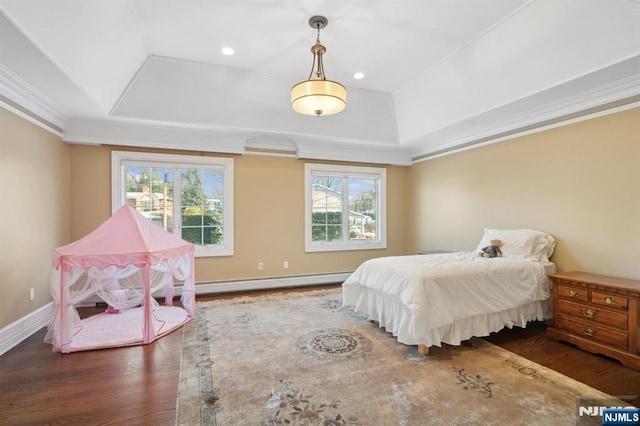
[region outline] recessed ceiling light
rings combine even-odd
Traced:
[[[223,47],[221,50],[221,52],[225,55],[230,56],[234,54],[235,53],[233,49],[229,47]]]
[[[353,79],[362,79],[364,78],[364,74],[362,72],[358,72],[356,73],[355,73],[353,77],[355,78]]]

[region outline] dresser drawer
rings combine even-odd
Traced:
[[[591,291],[591,302],[598,305],[605,306],[609,308],[618,309],[626,311],[628,310],[628,298],[623,296],[605,293],[596,291]]]
[[[549,336],[553,339],[568,341],[587,351],[607,355],[620,361],[625,366],[640,370],[640,280],[602,275],[579,271],[552,273],[548,276],[553,282],[553,298],[554,326],[547,329]]]
[[[578,336],[589,339],[611,346],[627,351],[627,334],[625,333],[612,330],[590,323],[586,323],[579,321],[560,315],[557,320],[556,327],[566,330]]]
[[[559,297],[564,298],[572,299],[587,302],[588,300],[588,291],[585,289],[564,285],[558,285],[558,293]]]
[[[559,312],[574,317],[581,321],[592,322],[609,325],[626,331],[628,327],[628,316],[623,313],[606,310],[595,307],[563,300],[558,300],[558,306]]]

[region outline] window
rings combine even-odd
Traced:
[[[307,252],[349,250],[378,249],[386,248],[386,170],[382,168],[312,164],[307,163],[305,167],[305,248]]]
[[[233,254],[233,159],[223,158],[113,151],[112,156],[112,208],[114,212],[122,205],[127,204],[134,208],[150,220],[167,230],[194,244],[196,256],[217,256]]]

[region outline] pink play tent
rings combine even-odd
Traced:
[[[193,245],[166,231],[130,207],[125,205],[93,232],[74,242],[55,249],[51,277],[51,291],[54,303],[54,313],[44,341],[53,345],[53,350],[65,353],[100,348],[146,344],[181,326],[194,317],[195,299],[194,260],[194,249]],[[97,296],[108,305],[108,310],[81,320],[76,307]],[[172,306],[175,280],[182,281],[181,307]],[[163,295],[165,302],[162,306],[154,299]]]

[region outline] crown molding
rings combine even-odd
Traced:
[[[240,154],[291,156],[295,152],[296,158],[332,161],[340,161],[407,166],[413,163],[513,138],[517,136],[564,125],[629,108],[636,107],[640,99],[640,73],[579,91],[590,79],[575,80],[469,118],[432,134],[412,146],[393,145],[386,146],[325,138],[312,138],[304,136],[286,135],[279,137],[271,134],[263,137],[254,132],[187,125],[170,125],[144,121],[77,119],[69,121],[64,130],[63,138],[67,143],[115,145]],[[640,57],[634,59],[640,63]]]
[[[278,139],[261,137],[254,137],[248,139],[245,144],[245,149],[244,154],[249,155],[268,156],[292,158],[297,158],[296,151],[296,146],[294,142],[286,138],[282,138]]]
[[[39,91],[22,80],[6,68],[0,65],[0,95],[11,102],[3,102],[10,109],[21,112],[21,116],[58,135],[69,120],[68,114]]]
[[[181,127],[149,123],[86,119],[77,119],[69,122],[64,132],[63,141],[74,144],[105,145],[114,145],[169,149],[237,154],[243,154],[244,146],[247,137],[213,129],[194,127]]]
[[[412,164],[429,160],[483,146],[505,141],[531,134],[537,133],[572,124],[597,118],[603,116],[616,113],[635,108],[640,108],[640,95],[635,102],[586,114],[575,115],[574,117],[563,117],[562,119],[552,120],[523,128],[516,129],[512,131],[478,140],[465,144],[456,145],[451,148],[429,154],[429,155],[421,157],[412,157]]]
[[[187,124],[166,124],[153,121],[116,118],[102,120],[94,119],[71,119],[64,128],[63,139],[68,143],[116,145],[239,154],[268,155],[330,161],[340,161],[407,166],[417,162],[509,139],[514,137],[568,124],[636,106],[640,99],[640,54],[612,65],[465,119],[412,142],[388,145],[331,137],[316,137],[291,133],[262,132],[249,129],[235,129]]]
[[[245,145],[245,149],[254,149],[275,151],[286,152],[296,152],[296,147],[295,142],[288,138],[276,138],[256,137],[252,137],[247,140]]]
[[[587,86],[592,78],[598,78],[598,72],[594,73],[595,77],[588,75],[491,110],[467,119],[427,136],[420,142],[416,143],[411,153],[413,162],[447,154],[474,147],[504,140],[517,135],[575,122],[580,119],[587,119],[610,110],[614,112],[626,105],[634,105],[640,98],[640,72],[602,85],[591,85],[586,90],[579,86]],[[640,67],[640,55],[623,62],[623,67]]]
[[[295,158],[398,165],[405,166],[410,165],[409,150],[396,146],[389,147],[367,145],[341,141],[337,142],[329,139],[320,139],[298,138],[291,136],[280,138],[274,136],[264,137],[249,134],[244,132],[189,126],[174,126],[145,122],[115,120],[73,119],[65,127],[63,138],[65,142],[74,144],[127,146],[238,154],[272,155],[290,157],[295,153]]]
[[[398,166],[407,166],[411,165],[410,153],[409,149],[397,146],[383,146],[341,142],[339,143],[324,140],[298,139],[294,138],[297,148],[297,158],[321,160],[342,161],[365,163],[397,165]]]

